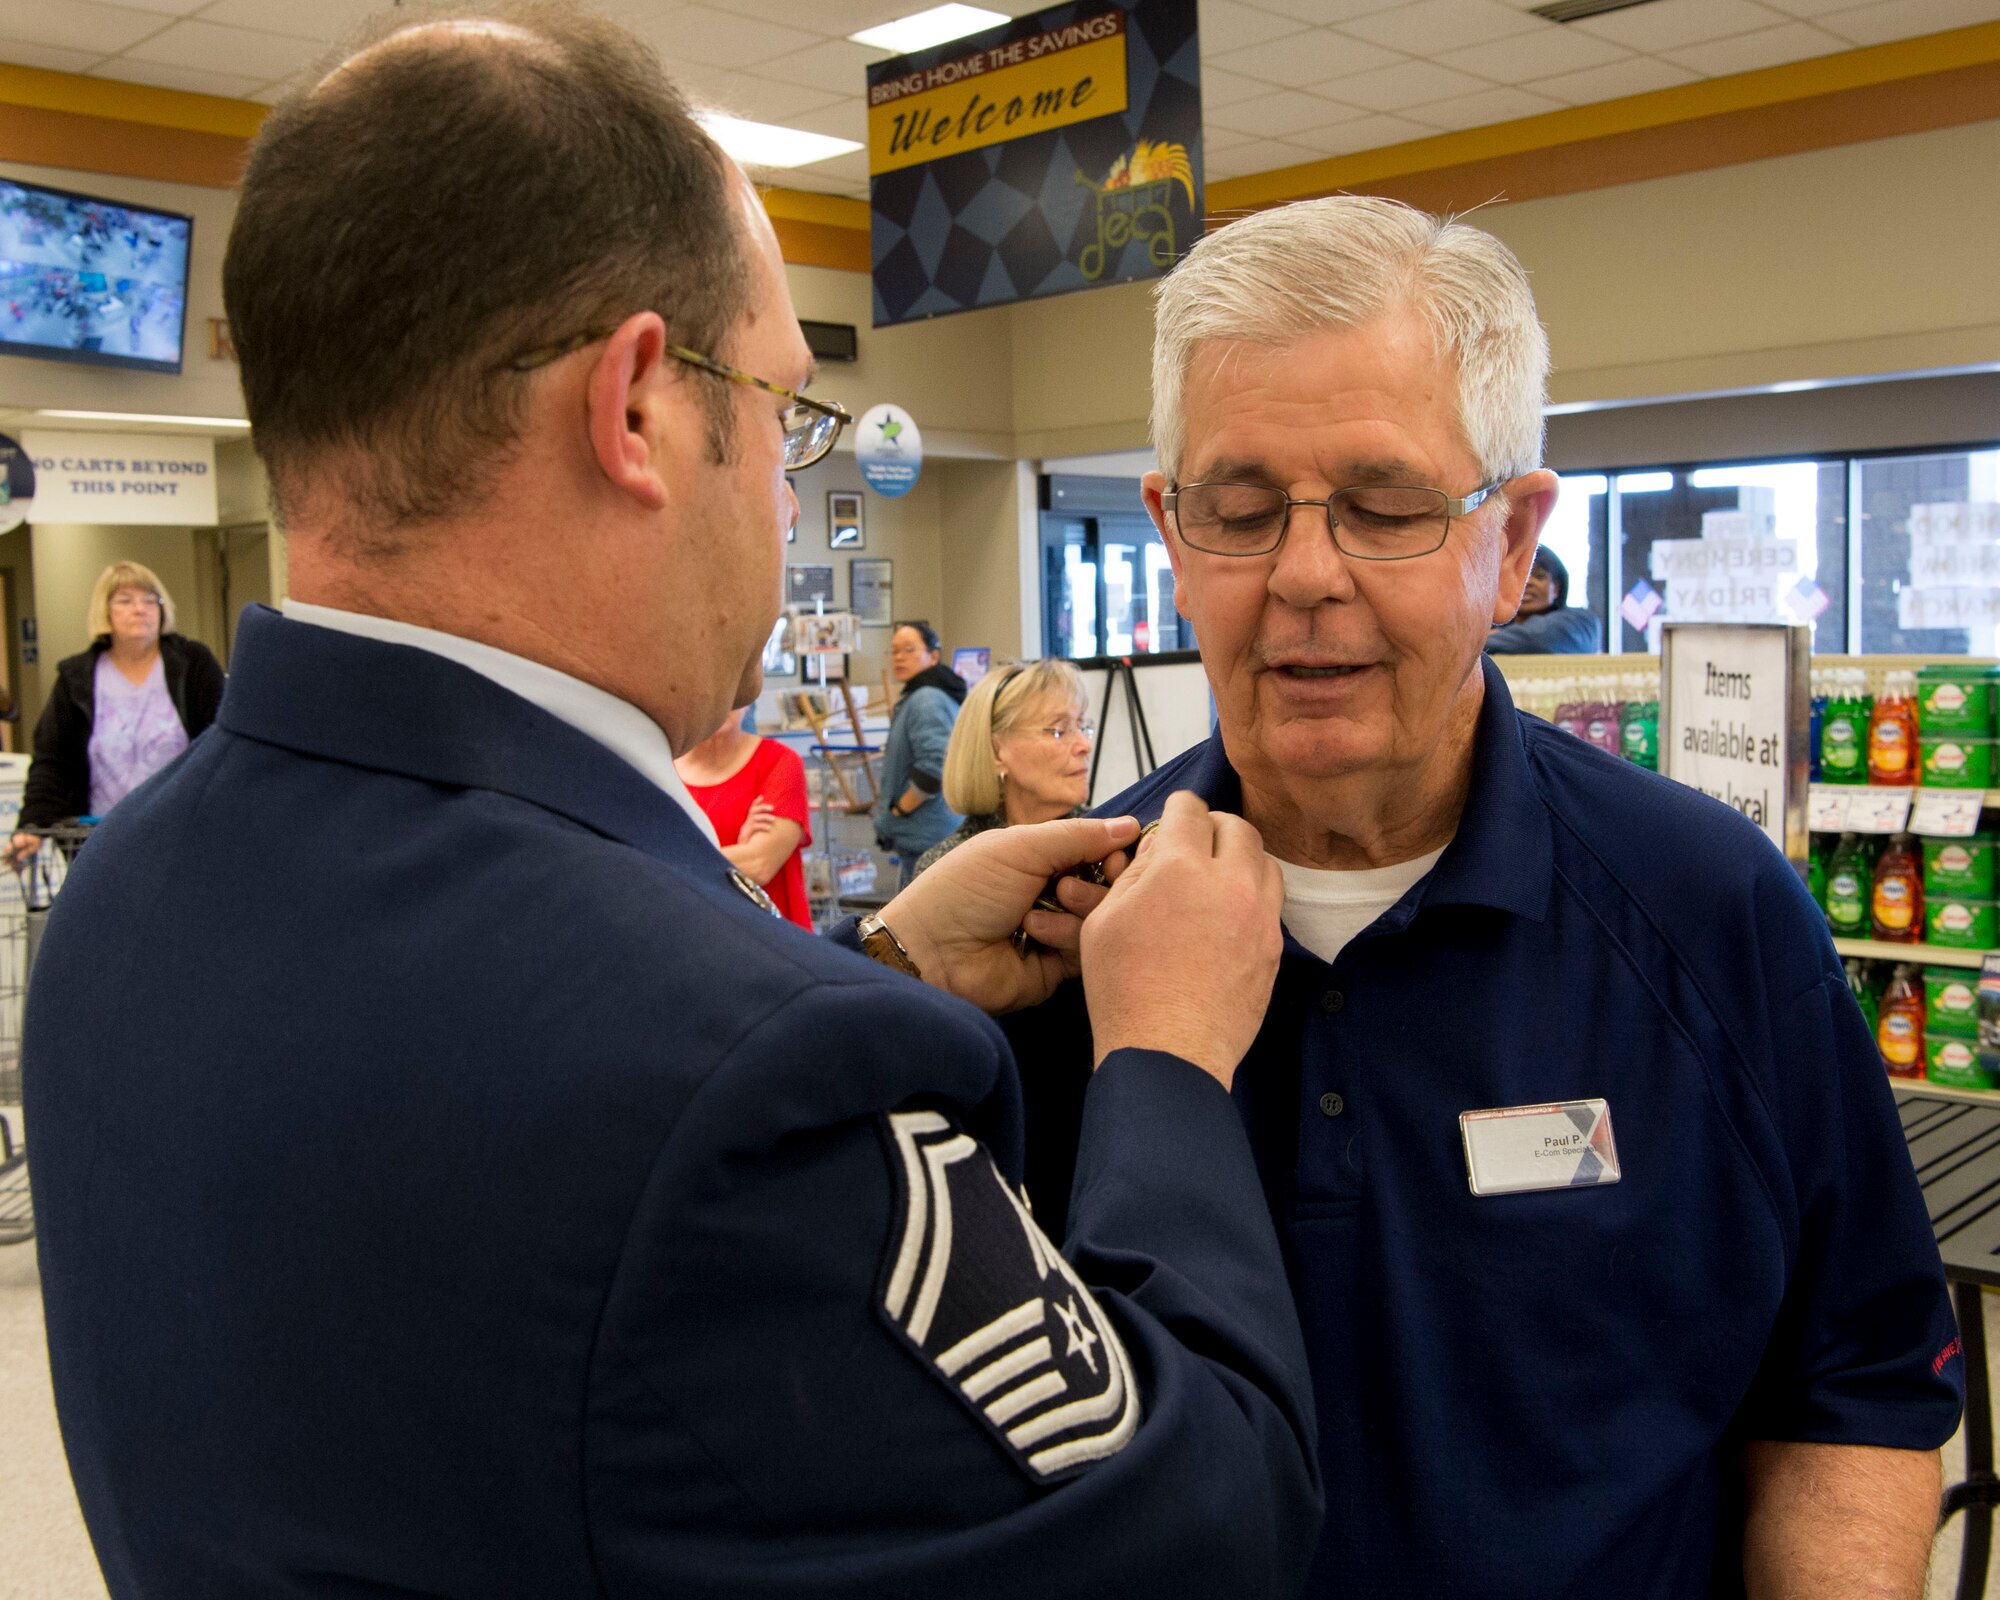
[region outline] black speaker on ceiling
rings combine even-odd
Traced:
[[[853,325],[801,320],[799,324],[810,351],[818,361],[853,362],[858,358],[858,329]]]

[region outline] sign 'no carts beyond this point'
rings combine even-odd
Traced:
[[[1081,0],[868,69],[874,322],[878,326],[1160,276],[1199,238],[1203,208],[1199,51],[1194,0]]]

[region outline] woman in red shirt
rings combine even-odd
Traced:
[[[783,745],[742,729],[739,711],[732,711],[720,729],[676,759],[675,768],[715,827],[725,857],[749,879],[764,888],[784,917],[812,932],[802,859],[803,848],[811,842],[804,771],[801,757]]]

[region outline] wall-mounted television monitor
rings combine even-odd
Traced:
[[[181,371],[192,218],[28,183],[0,179],[0,354],[172,373]]]

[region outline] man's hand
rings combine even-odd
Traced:
[[[1744,1573],[1749,1600],[1921,1600],[1940,1500],[1939,1452],[1817,1443],[1757,1441],[1747,1447],[1744,1466],[1748,1505],[1744,1542]]]
[[[12,836],[5,850],[4,862],[7,867],[18,870],[38,853],[42,841],[38,835],[22,832]]]
[[[1263,1022],[1282,952],[1283,874],[1264,852],[1258,830],[1238,816],[1212,812],[1193,794],[1170,795],[1160,824],[1080,931],[1085,987],[1098,1065],[1115,1048],[1138,1048],[1170,1052],[1196,1064],[1227,1087]]]
[[[1067,879],[1058,891],[1067,913],[1030,910],[1051,876],[1086,862],[1106,859],[1138,837],[1135,820],[1082,818],[983,831],[945,855],[886,906],[880,916],[918,966],[925,980],[996,1014],[1044,1001],[1066,977],[1076,975],[1080,921],[1107,893],[1102,888]],[[1009,940],[1023,926],[1037,944],[1023,957]]]

